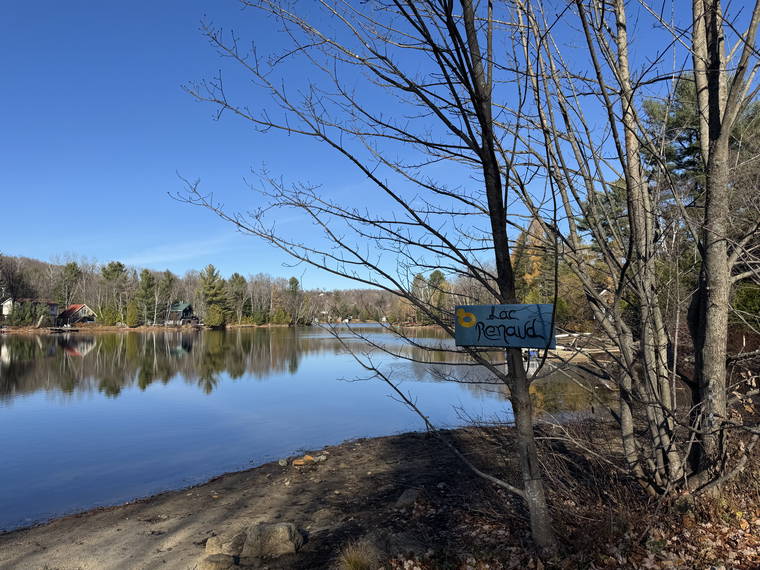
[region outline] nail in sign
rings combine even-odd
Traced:
[[[534,348],[538,349],[555,348],[556,344],[552,322],[553,304],[510,304],[508,305],[465,305],[455,307],[455,341],[457,346],[497,347],[506,348]]]

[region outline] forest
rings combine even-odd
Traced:
[[[51,263],[25,257],[0,255],[0,302],[8,298],[53,301],[63,308],[74,303],[83,303],[95,310],[98,324],[110,326],[122,323],[130,327],[165,323],[171,304],[179,302],[192,303],[195,312],[206,324],[309,325],[316,321],[338,322],[344,319],[422,325],[429,325],[434,322],[426,313],[398,296],[379,289],[356,289],[334,290],[306,289],[298,278],[276,278],[263,272],[245,276],[237,272],[224,279],[213,265],[178,276],[170,271],[158,271],[129,267],[118,261],[101,264],[92,261],[69,259]],[[525,291],[526,302],[552,302],[552,293],[549,260],[539,244],[526,233],[518,237],[515,258]],[[474,296],[488,303],[488,293],[464,278],[448,279],[441,270],[433,270],[427,275],[418,272],[411,280],[411,289],[440,311],[451,311],[457,296]],[[576,281],[569,271],[564,271],[560,283],[562,294],[558,300],[557,321],[559,328],[572,330],[590,330],[592,315]],[[44,309],[29,302],[22,302],[6,320],[6,325],[33,326]]]
[[[31,325],[37,320],[39,307],[33,306],[33,300],[53,301],[63,308],[74,303],[85,303],[97,313],[96,323],[109,326],[121,323],[131,327],[165,323],[171,304],[184,302],[192,304],[195,313],[209,324],[310,324],[317,318],[337,320],[348,318],[379,321],[380,315],[391,314],[391,309],[377,292],[356,290],[344,291],[304,290],[296,277],[285,279],[259,273],[245,277],[236,271],[225,280],[212,264],[199,271],[191,270],[180,277],[168,270],[160,271],[129,267],[118,261],[101,264],[92,261],[68,259],[55,264],[24,257],[0,256],[0,297],[23,300],[5,322],[10,325]]]

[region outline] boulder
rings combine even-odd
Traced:
[[[214,555],[218,554],[230,556],[239,556],[246,541],[247,535],[246,531],[241,531],[230,537],[215,536],[208,539],[206,543],[205,550],[206,554],[210,555]]]
[[[203,562],[209,569],[216,568],[215,563],[221,568],[233,567],[237,560],[245,560],[250,561],[264,557],[272,558],[287,554],[296,553],[304,543],[304,537],[293,523],[258,523],[242,529],[235,533],[221,536],[213,536],[206,541],[205,552],[207,557]],[[230,564],[230,559],[233,566],[223,566],[223,564]]]
[[[303,544],[303,536],[293,523],[259,523],[248,528],[244,545],[240,553],[240,557],[274,557],[297,552]]]

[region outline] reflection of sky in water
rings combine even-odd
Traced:
[[[366,375],[325,331],[311,331],[299,337],[292,331],[260,330],[216,336],[201,333],[190,338],[149,335],[107,335],[81,340],[3,338],[0,366],[0,446],[4,452],[0,477],[0,528],[8,528],[96,505],[112,504],[205,480],[211,476],[348,439],[422,429],[422,421],[391,396],[391,389],[379,380],[352,381]],[[488,418],[507,418],[509,409],[502,396],[471,386],[433,381],[422,363],[396,362],[389,373],[438,426],[460,425],[460,414]],[[374,335],[392,340],[389,334],[377,330]]]

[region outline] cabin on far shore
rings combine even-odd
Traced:
[[[83,322],[90,322],[95,320],[96,316],[95,312],[85,304],[72,304],[65,308],[56,318],[56,324],[59,326]]]
[[[198,317],[194,315],[192,304],[183,302],[175,302],[170,307],[165,324],[169,326],[194,325],[199,323]]]

